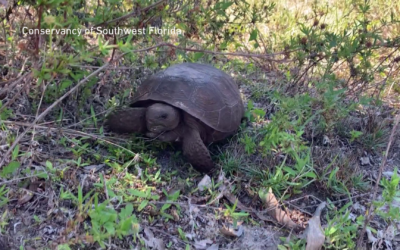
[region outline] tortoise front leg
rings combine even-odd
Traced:
[[[214,169],[215,166],[211,158],[209,151],[201,139],[199,131],[191,128],[187,128],[184,136],[183,137],[183,142],[182,146],[183,154],[196,170],[200,172],[209,172]]]
[[[106,119],[105,126],[107,130],[118,133],[144,133],[147,131],[146,122],[146,108],[135,108],[129,107],[127,108],[117,109],[109,115]]]

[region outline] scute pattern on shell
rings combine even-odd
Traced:
[[[222,71],[210,65],[194,63],[183,63],[171,66],[165,70],[158,73],[145,80],[139,87],[131,103],[134,108],[139,101],[160,101],[179,108],[203,122],[205,124],[217,131],[229,133],[235,131],[238,127],[244,114],[244,108],[237,85],[231,77]]]

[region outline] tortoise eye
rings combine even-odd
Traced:
[[[162,114],[161,113],[160,118],[165,119],[167,118],[167,114]]]

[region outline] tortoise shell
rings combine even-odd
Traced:
[[[146,102],[162,102],[171,105],[184,111],[196,118],[211,128],[224,134],[229,134],[237,130],[244,115],[244,107],[238,87],[232,78],[221,70],[209,65],[194,63],[184,63],[171,66],[164,70],[148,78],[139,86],[134,96],[130,105],[132,107],[144,106]]]

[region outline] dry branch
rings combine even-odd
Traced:
[[[95,27],[103,26],[112,23],[124,20],[130,17],[132,17],[140,15],[142,13],[144,13],[156,7],[162,3],[166,2],[166,0],[161,0],[157,2],[139,10],[140,11],[135,10],[125,15],[114,19],[109,21],[104,22],[94,26]]]

